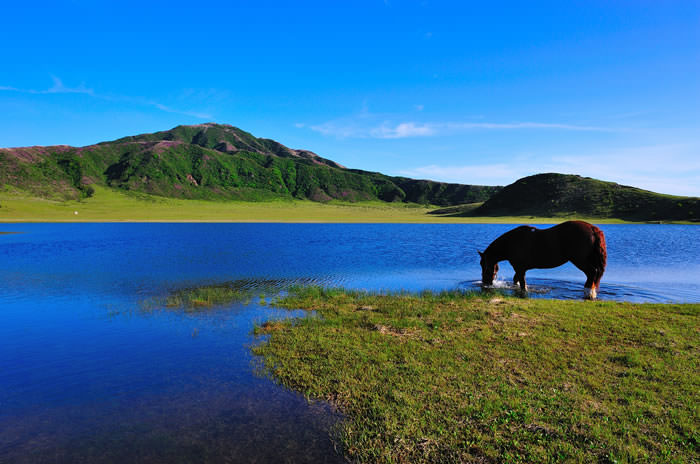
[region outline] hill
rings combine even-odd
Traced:
[[[323,202],[335,199],[349,201],[381,200],[387,202],[405,202],[446,206],[487,200],[499,187],[463,185],[387,176],[379,173],[348,169],[341,165],[307,150],[291,149],[273,140],[255,137],[249,133],[230,125],[208,124],[178,126],[170,130],[127,137],[84,147],[56,146],[0,149],[0,186],[15,188],[41,198],[76,199],[92,195],[95,185],[174,198],[198,199],[261,200],[277,198],[297,198]]]
[[[637,188],[575,175],[547,173],[525,177],[505,187],[480,206],[472,205],[436,210],[435,214],[448,214],[454,216],[513,216],[564,217],[615,218],[633,221],[700,221],[700,198],[665,195]]]

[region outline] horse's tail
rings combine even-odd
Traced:
[[[593,248],[589,257],[589,261],[596,271],[595,286],[598,286],[606,267],[607,261],[607,248],[604,234],[598,227],[592,226],[594,238]]]

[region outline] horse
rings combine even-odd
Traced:
[[[584,285],[584,299],[595,299],[607,261],[607,252],[604,234],[598,227],[583,221],[568,221],[543,230],[530,226],[520,226],[503,234],[491,243],[483,253],[479,251],[482,274],[482,286],[491,286],[497,275],[499,261],[508,260],[515,272],[513,282],[520,285],[521,291],[527,291],[525,272],[530,269],[546,269],[560,266],[569,261],[586,274],[587,279]]]

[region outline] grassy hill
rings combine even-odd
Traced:
[[[95,185],[116,189],[174,198],[213,200],[217,199],[254,201],[286,198],[307,199],[324,203],[333,199],[352,202],[373,200],[441,205],[449,205],[486,200],[500,188],[454,184],[387,176],[379,173],[349,169],[306,150],[291,149],[273,140],[258,138],[236,127],[209,123],[189,126],[179,126],[167,131],[127,137],[84,147],[56,146],[0,149],[0,186],[18,189],[38,198],[73,200],[92,196]]]
[[[516,216],[614,218],[632,221],[700,221],[700,198],[665,195],[618,184],[575,175],[548,173],[525,177],[505,187],[481,205],[471,204],[436,210],[432,213],[451,216]]]
[[[274,200],[309,200],[322,203],[337,201],[345,203],[368,202],[403,204],[437,205],[443,208],[430,212],[436,216],[457,218],[532,216],[542,218],[576,217],[636,221],[700,221],[700,199],[665,195],[622,185],[574,175],[540,174],[521,179],[506,187],[466,185],[388,176],[380,173],[347,168],[307,150],[291,149],[273,140],[256,137],[233,126],[208,123],[198,125],[178,126],[170,130],[127,137],[84,147],[59,146],[10,148],[0,148],[0,193],[7,203],[21,197],[63,202],[85,200],[98,192],[104,196],[109,191],[132,195],[144,195],[181,200],[263,201]]]

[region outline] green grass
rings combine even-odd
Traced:
[[[551,223],[561,222],[556,218],[543,218],[531,216],[486,217],[441,217],[427,213],[435,209],[423,205],[400,203],[373,202],[345,203],[334,201],[325,204],[302,200],[284,200],[257,202],[191,200],[170,198],[138,193],[121,191],[96,185],[92,197],[77,200],[61,201],[33,197],[25,192],[7,187],[0,191],[0,222],[147,222],[151,221],[174,222],[297,222],[436,223]],[[623,222],[615,220],[594,220],[608,223]]]
[[[295,289],[274,304],[285,307],[315,310],[318,316],[258,326],[256,333],[268,335],[253,350],[264,359],[264,371],[283,384],[312,398],[330,400],[347,416],[336,432],[347,457],[358,462],[621,462],[698,462],[700,379],[698,371],[700,305],[671,305],[518,299],[495,295],[441,293],[383,295],[312,287]]]

